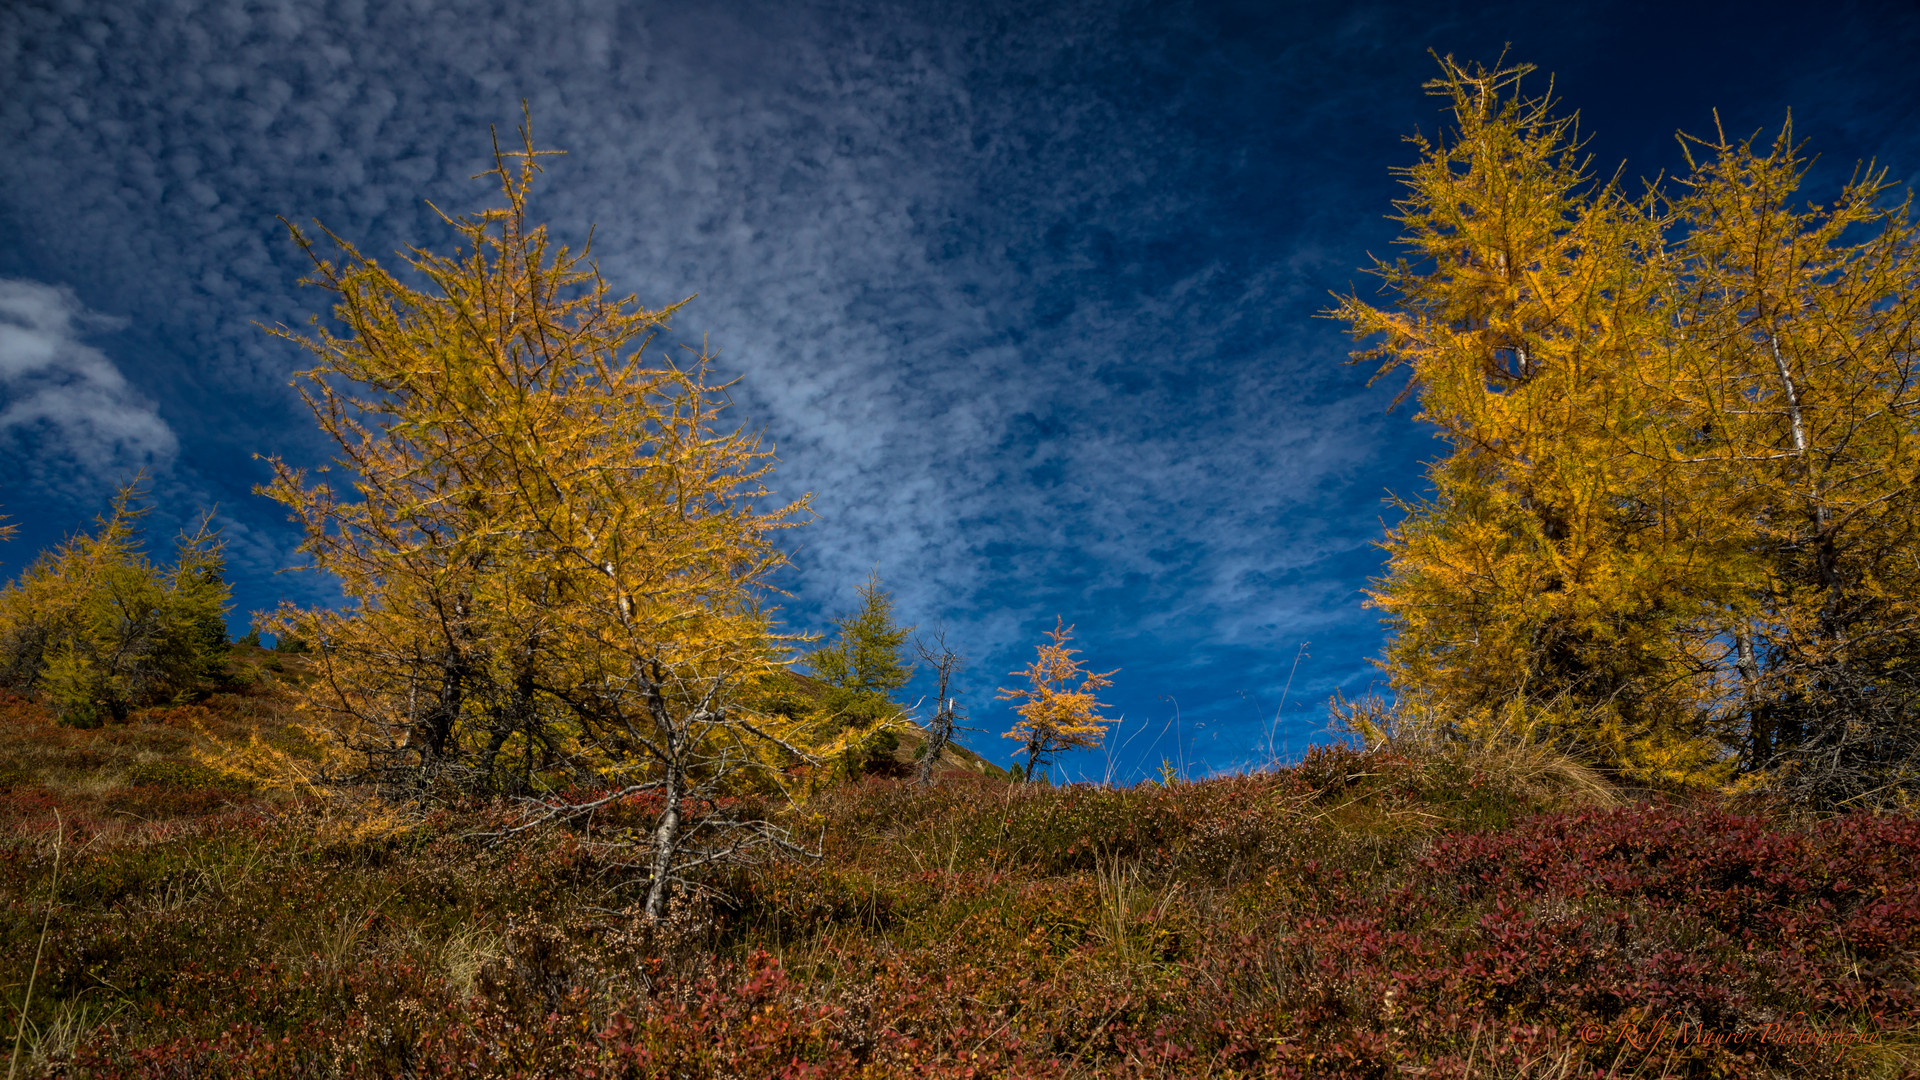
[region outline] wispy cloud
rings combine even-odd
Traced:
[[[17,463],[9,480],[14,484],[56,485],[67,490],[122,480],[137,470],[165,468],[178,448],[178,439],[152,403],[134,389],[107,355],[84,341],[85,334],[116,328],[121,321],[87,311],[70,290],[27,280],[0,279],[0,438]]]
[[[580,2],[540,14],[416,20],[394,9],[278,10],[231,2],[182,18],[108,4],[91,27],[29,26],[27,40],[95,51],[17,75],[31,86],[0,114],[26,147],[32,204],[73,216],[75,255],[100,268],[94,287],[127,299],[160,336],[192,347],[155,393],[188,396],[206,434],[238,449],[317,453],[281,387],[293,358],[259,336],[251,321],[294,321],[324,298],[289,288],[299,269],[273,215],[316,216],[372,250],[447,240],[421,199],[458,209],[486,193],[466,179],[484,163],[486,123],[512,123],[525,96],[543,143],[563,147],[536,208],[576,239],[592,224],[609,276],[655,303],[701,294],[680,321],[683,338],[708,335],[741,382],[741,415],[768,426],[782,452],[782,488],[815,491],[820,520],[799,542],[793,611],[834,606],[876,564],[920,617],[975,628],[976,648],[999,650],[998,635],[1061,610],[1094,626],[1126,608],[1127,633],[1174,629],[1255,645],[1272,625],[1322,617],[1325,597],[1279,589],[1247,612],[1245,590],[1365,541],[1342,527],[1375,503],[1367,487],[1329,518],[1325,496],[1364,473],[1377,408],[1337,366],[1330,329],[1273,342],[1276,314],[1319,292],[1314,276],[1338,248],[1293,234],[1249,248],[1177,250],[1196,233],[1218,229],[1223,173],[1261,184],[1256,168],[1308,171],[1262,150],[1223,163],[1188,124],[1210,106],[1180,57],[1156,47],[1147,72],[1125,70],[1132,33],[1092,5],[1023,14],[1018,34],[997,26],[1007,13],[748,4],[680,10]]]
[[[1225,723],[1253,698],[1275,703],[1301,638],[1317,642],[1289,700],[1365,683],[1379,631],[1357,592],[1376,568],[1381,489],[1417,490],[1426,440],[1343,360],[1337,328],[1312,316],[1372,250],[1388,251],[1389,165],[1406,159],[1400,136],[1433,120],[1425,46],[1491,58],[1506,39],[1551,69],[1578,64],[1604,4],[1536,16],[1517,3],[1464,15],[1416,4],[1282,5],[1255,19],[1204,5],[1093,3],[937,5],[736,0],[695,6],[572,0],[536,5],[293,4],[214,0],[184,9],[108,0],[74,14],[26,2],[0,9],[0,136],[15,163],[0,206],[0,268],[75,284],[76,296],[130,318],[142,363],[122,359],[119,403],[173,420],[180,482],[223,503],[258,570],[287,557],[291,538],[275,510],[248,495],[258,451],[318,462],[328,455],[285,385],[299,358],[252,324],[303,321],[326,297],[294,286],[304,269],[275,216],[317,217],[373,254],[450,240],[424,199],[453,212],[485,199],[486,126],[510,130],[527,100],[542,144],[560,147],[534,209],[577,244],[591,224],[607,276],[651,305],[699,294],[663,348],[708,338],[735,375],[740,418],[765,426],[780,450],[782,490],[816,492],[817,523],[798,535],[788,612],[801,624],[853,600],[852,587],[877,565],[909,618],[952,625],[982,691],[1021,661],[1056,612],[1077,623],[1096,663],[1126,668],[1115,695],[1137,718],[1172,693],[1196,722]],[[1617,79],[1618,55],[1591,64]]]

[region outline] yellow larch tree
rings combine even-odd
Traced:
[[[1111,677],[1118,670],[1101,673],[1086,671],[1076,657],[1079,651],[1067,647],[1074,630],[1057,617],[1055,628],[1048,633],[1048,641],[1038,646],[1036,659],[1023,669],[1009,674],[1026,677],[1028,686],[998,689],[997,699],[1021,702],[1014,708],[1021,718],[1005,737],[1023,741],[1026,758],[1022,776],[1031,783],[1037,766],[1057,753],[1071,749],[1096,747],[1105,739],[1105,725],[1116,721],[1098,714],[1106,706],[1095,699],[1098,690],[1112,685]]]
[[[1675,418],[1646,376],[1647,344],[1664,286],[1658,215],[1649,199],[1634,199],[1588,173],[1571,117],[1554,117],[1552,100],[1518,93],[1525,67],[1470,72],[1447,60],[1431,89],[1450,104],[1455,128],[1431,141],[1415,138],[1422,160],[1402,173],[1410,192],[1397,208],[1413,258],[1375,266],[1395,304],[1386,310],[1346,295],[1335,312],[1359,337],[1379,339],[1355,358],[1378,364],[1378,377],[1405,367],[1423,419],[1438,427],[1450,450],[1428,473],[1435,491],[1426,501],[1400,504],[1407,517],[1388,534],[1389,572],[1370,594],[1394,632],[1385,664],[1404,701],[1471,728],[1515,727],[1575,746],[1608,764],[1632,770],[1694,769],[1715,751],[1694,703],[1714,694],[1715,612],[1729,601],[1712,568],[1738,542],[1696,511],[1673,468],[1640,450],[1667,442]]]
[[[1673,303],[1674,395],[1702,436],[1688,451],[1684,466],[1735,496],[1721,504],[1750,531],[1747,601],[1731,631],[1739,677],[1737,747],[1746,769],[1776,771],[1781,784],[1814,801],[1833,804],[1920,790],[1920,460],[1920,236],[1909,216],[1910,200],[1888,205],[1886,171],[1864,168],[1828,207],[1795,204],[1809,164],[1788,124],[1771,143],[1687,140],[1693,167],[1673,205],[1683,236],[1674,246],[1684,267]]]
[[[224,579],[224,549],[209,512],[178,538],[172,566],[155,565],[141,550],[139,523],[146,513],[137,480],[121,487],[91,532],[78,532],[43,553],[0,592],[0,685],[47,702],[64,723],[86,727],[125,720],[133,708],[184,698],[202,691],[224,666],[227,648],[226,615],[230,591]]]
[[[615,296],[587,257],[550,244],[544,226],[529,225],[526,203],[541,155],[523,130],[524,150],[496,153],[495,177],[505,206],[448,220],[465,244],[453,258],[412,248],[404,261],[429,287],[417,290],[333,235],[339,262],[323,257],[297,228],[293,237],[314,259],[313,281],[334,294],[342,333],[278,330],[318,358],[299,385],[320,426],[338,445],[346,482],[310,477],[277,459],[267,493],[291,508],[313,566],[334,573],[350,602],[345,611],[282,609],[276,628],[316,643],[319,674],[307,701],[354,776],[537,796],[539,820],[587,812],[558,790],[598,790],[599,800],[653,796],[659,809],[651,835],[629,838],[650,876],[645,908],[658,915],[672,883],[693,867],[778,838],[778,832],[712,812],[712,799],[741,785],[743,769],[772,776],[800,750],[747,705],[742,690],[780,669],[784,646],[761,607],[768,575],[785,561],[774,536],[805,513],[805,498],[770,507],[771,452],[754,433],[721,425],[727,397],[704,351],[686,366],[646,361],[645,350],[679,305],[654,311]]]
[[[1725,782],[1736,770],[1794,772],[1822,799],[1910,782],[1915,754],[1917,550],[1912,495],[1916,469],[1916,250],[1904,207],[1883,208],[1884,173],[1863,174],[1832,209],[1791,205],[1806,166],[1787,132],[1767,151],[1719,138],[1672,198],[1656,183],[1634,197],[1588,173],[1571,119],[1518,89],[1527,67],[1469,71],[1447,59],[1432,88],[1452,106],[1452,131],[1419,147],[1398,216],[1414,258],[1375,265],[1393,302],[1385,309],[1346,295],[1333,313],[1372,345],[1354,355],[1385,373],[1406,368],[1424,420],[1437,426],[1449,450],[1428,472],[1433,492],[1387,534],[1388,570],[1370,593],[1393,633],[1384,663],[1404,707],[1460,733],[1512,730],[1551,739],[1626,777]]]

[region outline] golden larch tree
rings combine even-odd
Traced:
[[[1336,310],[1358,337],[1378,339],[1355,358],[1378,364],[1379,376],[1405,367],[1423,419],[1439,428],[1450,453],[1430,469],[1432,497],[1399,504],[1407,516],[1388,536],[1389,572],[1370,594],[1394,632],[1385,663],[1403,700],[1477,729],[1518,725],[1630,770],[1696,769],[1715,755],[1694,703],[1713,694],[1714,611],[1727,601],[1714,567],[1738,544],[1685,497],[1683,477],[1643,448],[1668,442],[1673,418],[1647,377],[1648,347],[1662,289],[1658,213],[1590,174],[1571,118],[1555,118],[1552,100],[1518,93],[1526,68],[1467,71],[1448,60],[1430,89],[1450,104],[1455,127],[1432,140],[1414,139],[1422,160],[1402,173],[1410,192],[1397,206],[1413,258],[1375,265],[1395,306],[1384,310],[1347,295]]]
[[[541,154],[523,130],[524,150],[496,153],[494,171],[504,206],[448,220],[464,243],[451,258],[412,248],[403,261],[428,287],[414,288],[329,232],[340,261],[324,258],[297,228],[292,236],[314,259],[312,281],[334,294],[342,333],[278,330],[318,358],[299,385],[320,426],[338,444],[345,484],[274,461],[275,479],[266,489],[303,526],[310,563],[337,576],[350,603],[343,611],[283,609],[277,627],[318,645],[319,678],[307,701],[356,777],[512,793],[540,800],[539,819],[587,812],[560,791],[599,790],[608,798],[654,797],[659,813],[651,835],[630,837],[650,876],[646,908],[657,915],[683,871],[777,835],[711,811],[714,796],[739,789],[743,769],[770,776],[798,750],[745,704],[741,690],[780,668],[782,645],[761,605],[768,575],[785,561],[773,538],[805,512],[806,499],[770,507],[771,452],[754,433],[720,425],[728,398],[703,351],[688,366],[646,362],[645,350],[679,305],[652,311],[613,293],[588,257],[549,243],[545,227],[529,224],[526,204]]]
[[[1776,772],[1780,783],[1813,801],[1838,804],[1900,792],[1920,793],[1920,482],[1920,232],[1909,219],[1911,197],[1889,205],[1885,170],[1863,168],[1828,207],[1797,202],[1809,163],[1788,124],[1772,141],[1686,140],[1692,170],[1672,204],[1682,238],[1673,247],[1683,268],[1673,302],[1674,396],[1701,437],[1687,451],[1684,466],[1725,492],[1719,505],[1748,532],[1747,594],[1727,635],[1734,641],[1740,692],[1730,696],[1743,766]]]
[[[1883,208],[1884,173],[1863,175],[1831,210],[1791,206],[1805,164],[1787,135],[1765,152],[1720,138],[1672,198],[1656,183],[1634,196],[1589,172],[1571,119],[1518,89],[1526,67],[1468,71],[1447,59],[1431,88],[1451,105],[1453,128],[1419,148],[1398,213],[1412,257],[1374,266],[1393,302],[1383,309],[1349,294],[1333,313],[1372,344],[1354,355],[1384,373],[1407,368],[1422,419],[1437,426],[1449,450],[1428,472],[1434,491],[1387,534],[1388,571],[1369,594],[1393,632],[1384,663],[1404,706],[1455,730],[1517,730],[1553,740],[1629,777],[1725,781],[1735,772],[1805,767],[1823,746],[1830,778],[1842,744],[1879,764],[1852,769],[1855,790],[1913,756],[1915,682],[1912,478],[1916,446],[1914,241],[1904,207]]]
[[[224,545],[206,512],[193,530],[180,534],[172,566],[155,565],[141,550],[139,524],[145,513],[137,480],[120,488],[92,532],[78,532],[40,555],[0,592],[0,686],[47,702],[64,723],[86,727],[125,720],[133,708],[190,697],[221,672],[227,653],[226,614],[231,593],[224,579]]]
[[[1057,617],[1055,628],[1048,633],[1048,641],[1038,646],[1036,659],[1014,675],[1026,677],[1027,687],[999,688],[997,699],[1021,702],[1014,708],[1021,718],[1005,737],[1024,741],[1025,764],[1022,775],[1031,783],[1037,765],[1064,750],[1096,747],[1105,739],[1105,725],[1116,721],[1098,714],[1106,706],[1095,699],[1098,690],[1112,685],[1111,677],[1118,669],[1103,673],[1088,672],[1076,658],[1078,651],[1067,647],[1074,630]]]

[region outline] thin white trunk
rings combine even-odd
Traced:
[[[1788,404],[1791,432],[1795,447],[1800,454],[1805,455],[1808,449],[1808,443],[1799,396],[1788,365],[1778,345],[1777,335],[1769,333],[1769,343],[1784,390]]]
[[[1751,698],[1759,678],[1760,672],[1750,630],[1742,629],[1736,633],[1737,658],[1736,667],[1746,688],[1747,697]]]
[[[654,833],[650,884],[645,906],[647,915],[654,918],[664,917],[672,862],[677,850],[681,823],[681,800],[685,774],[680,768],[670,768],[666,787],[665,806]]]
[[[650,705],[665,758],[665,803],[654,833],[651,875],[645,909],[649,917],[660,918],[665,914],[673,862],[678,850],[682,825],[682,801],[687,783],[687,755],[689,748],[689,733],[681,722],[676,721],[664,695],[666,675],[656,667],[649,690]]]
[[[1778,344],[1777,335],[1769,331],[1769,343],[1787,400],[1791,431],[1796,451],[1801,458],[1803,473],[1809,485],[1808,496],[1816,529],[1816,544],[1819,570],[1822,584],[1830,590],[1826,613],[1831,616],[1835,599],[1830,592],[1836,584],[1831,538],[1827,535],[1828,517],[1824,494],[1808,460],[1809,444],[1800,396],[1787,362]]]

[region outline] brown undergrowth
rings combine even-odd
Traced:
[[[1859,814],[1810,820],[1687,794],[1623,796],[1558,763],[1326,748],[1288,769],[1167,786],[1027,788],[954,772],[930,792],[884,777],[832,790],[806,805],[803,826],[825,829],[824,858],[731,870],[658,921],[635,916],[636,890],[577,830],[481,840],[510,811],[485,804],[415,813],[261,795],[191,769],[197,733],[280,738],[273,685],[265,683],[95,732],[56,728],[8,701],[0,968],[11,1032],[30,975],[37,985],[22,1031],[23,1076],[1280,1077],[1916,1076],[1912,1026],[1920,938],[1920,827],[1909,817]],[[52,888],[54,809],[65,817],[61,879]]]

